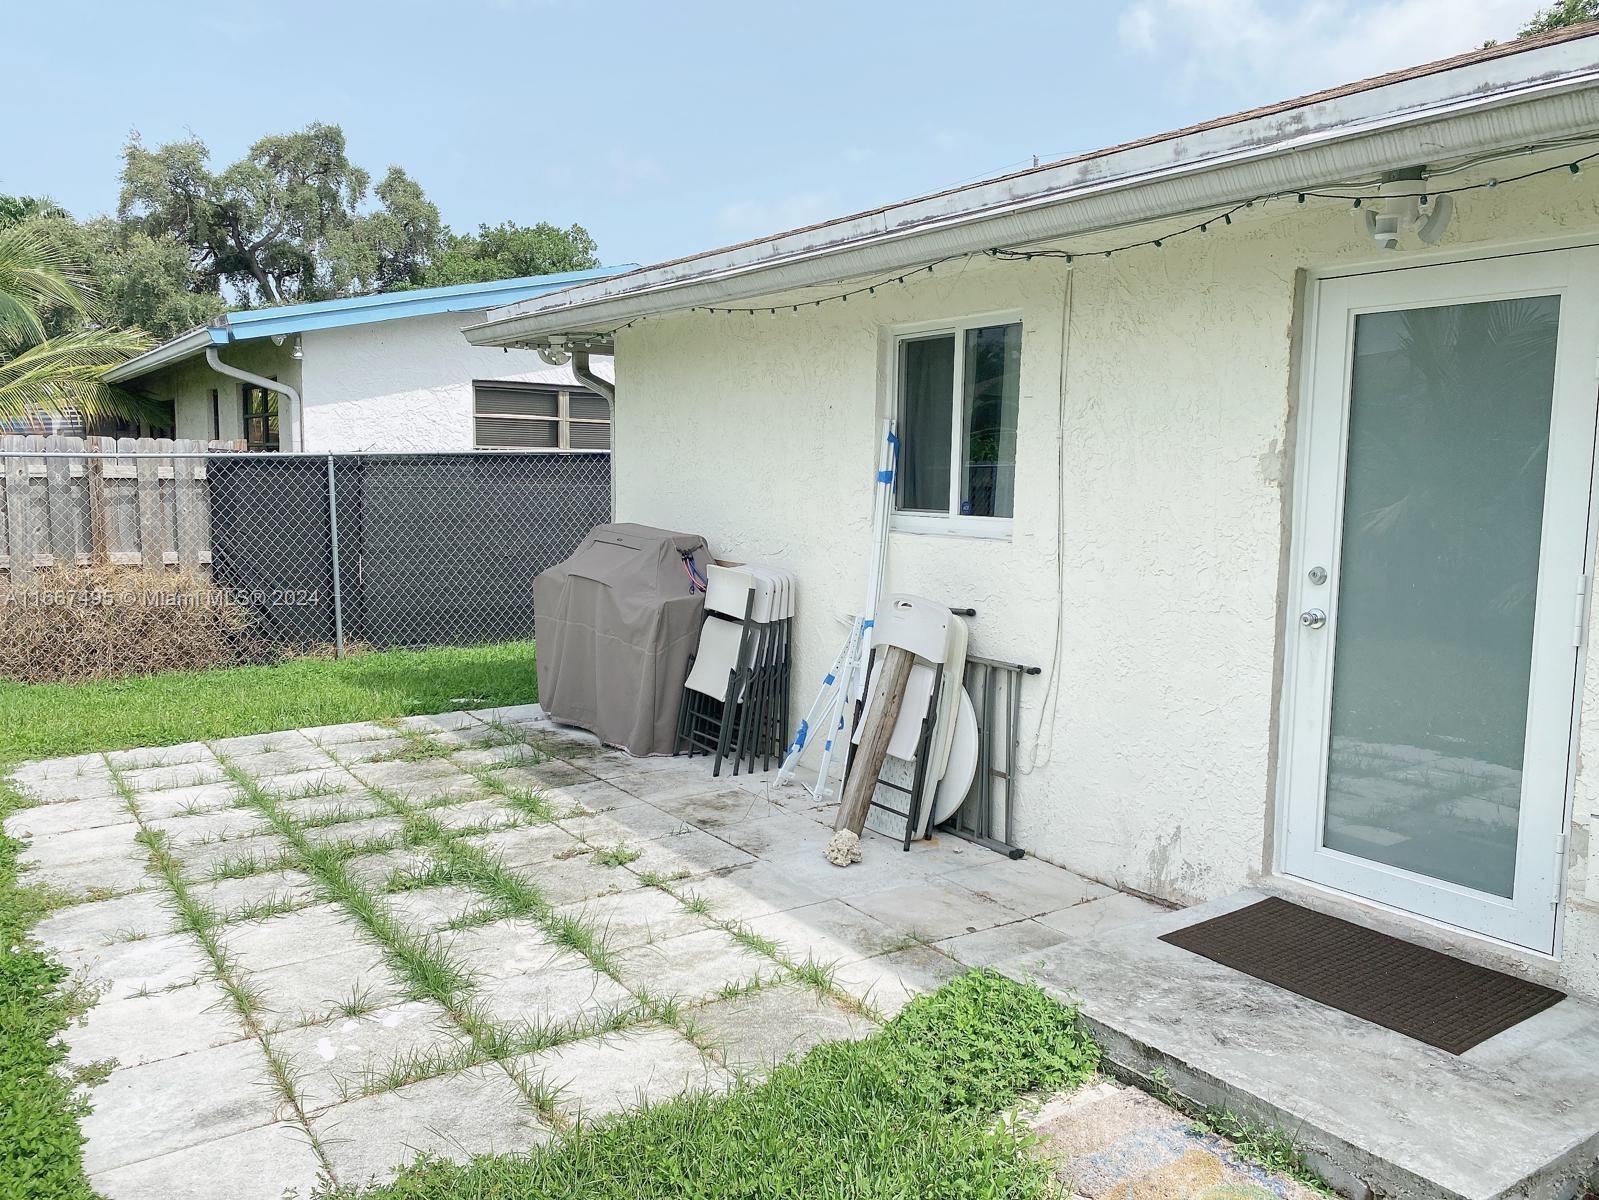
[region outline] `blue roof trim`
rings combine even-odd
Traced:
[[[574,272],[371,295],[226,313],[207,329],[212,343],[218,346],[240,341],[414,317],[485,309],[529,299],[637,268],[633,263]]]

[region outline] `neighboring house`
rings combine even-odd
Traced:
[[[1599,337],[1599,157],[1599,59],[1593,26],[1480,51],[1114,148],[504,306],[465,333],[475,346],[583,346],[617,355],[615,518],[705,534],[721,558],[780,560],[799,573],[796,712],[821,678],[864,591],[879,420],[897,414],[903,449],[887,569],[889,587],[975,608],[974,652],[1044,667],[1024,685],[1017,838],[1029,851],[1096,878],[1173,902],[1194,902],[1255,885],[1588,994],[1599,994],[1599,870],[1588,849],[1599,797],[1599,665],[1588,595],[1594,560],[1593,465]]]
[[[153,426],[92,431],[238,442],[258,451],[454,451],[484,449],[606,450],[609,446],[608,406],[595,387],[609,383],[609,361],[593,364],[599,382],[581,380],[570,366],[553,367],[534,352],[473,347],[462,341],[460,330],[495,305],[532,298],[611,274],[620,267],[230,312],[208,326],[189,331],[115,368],[107,378],[164,405],[171,415]]]

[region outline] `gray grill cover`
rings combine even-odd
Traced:
[[[540,703],[551,719],[590,730],[604,742],[638,756],[672,753],[681,694],[690,659],[697,646],[703,611],[703,593],[692,590],[681,556],[692,553],[701,579],[712,556],[703,537],[623,523],[596,526],[568,560],[537,575],[534,585],[536,652]]]

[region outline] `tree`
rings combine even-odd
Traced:
[[[1531,19],[1519,30],[1518,37],[1525,38],[1599,19],[1599,0],[1559,0],[1550,7],[1536,11]]]
[[[204,291],[225,284],[247,305],[316,300],[420,279],[444,232],[437,210],[399,168],[391,168],[378,190],[379,208],[361,212],[369,187],[369,174],[349,161],[341,128],[316,122],[302,131],[260,138],[241,161],[213,174],[206,145],[194,138],[149,150],[135,134],[125,148],[118,216],[135,230],[155,239],[174,237],[189,249],[192,266]]]
[[[584,270],[599,265],[596,242],[586,229],[577,224],[563,230],[546,222],[527,227],[508,221],[495,226],[481,225],[476,234],[451,236],[447,249],[424,276],[428,287]]]
[[[0,421],[29,420],[41,414],[62,415],[73,410],[87,419],[141,414],[141,402],[112,389],[104,380],[105,371],[144,349],[149,341],[138,331],[104,328],[97,324],[98,305],[87,280],[39,222],[29,221],[0,230]],[[51,314],[67,313],[78,326],[52,336],[46,324]]]
[[[65,215],[42,222],[47,234],[62,246],[72,260],[86,265],[94,291],[114,324],[141,329],[161,341],[208,322],[225,311],[224,299],[217,290],[204,288],[193,271],[188,247],[173,235],[155,237],[106,216],[78,224]]]

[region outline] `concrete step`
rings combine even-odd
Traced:
[[[1326,1180],[1346,1196],[1422,1200],[1570,1200],[1581,1195],[1599,1157],[1599,1007],[1570,998],[1458,1057],[1217,964],[1159,940],[1161,934],[1262,900],[1260,893],[1244,892],[1206,905],[1149,916],[997,964],[1009,976],[1032,979],[1066,1003],[1075,1003],[1117,1073],[1148,1086],[1158,1075],[1191,1103],[1224,1107],[1291,1133]]]

